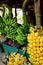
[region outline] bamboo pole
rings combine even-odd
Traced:
[[[40,13],[40,0],[34,0],[34,8],[36,20],[36,24],[37,28],[40,28],[41,24]]]

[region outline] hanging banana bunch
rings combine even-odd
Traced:
[[[30,53],[30,56],[29,61],[34,65],[43,65],[43,29],[41,25],[40,14],[40,0],[34,0],[34,8],[36,20],[36,25],[33,29],[31,26],[30,30],[30,34],[28,34],[27,39],[28,42],[27,47],[27,51],[29,55]]]

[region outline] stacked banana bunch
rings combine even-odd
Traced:
[[[19,54],[20,53],[11,53],[9,57],[9,61],[7,61],[7,65],[20,65],[24,64],[27,60],[25,56],[24,58],[24,56]]]
[[[43,65],[43,28],[42,27],[39,29],[37,29],[36,25],[33,29],[31,26],[30,30],[30,34],[28,34],[27,40],[28,42],[27,47],[27,51],[29,55],[30,53],[30,56],[29,61],[34,65]]]

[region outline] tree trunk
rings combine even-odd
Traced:
[[[34,8],[36,20],[36,24],[37,28],[40,28],[41,24],[40,13],[40,0],[34,0]]]

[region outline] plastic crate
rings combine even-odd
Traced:
[[[20,49],[14,47],[4,44],[2,44],[3,47],[5,51],[5,54],[8,55],[13,52],[17,52],[21,54],[21,55],[25,54],[26,57],[29,58],[29,55],[26,51],[24,54],[24,51]]]
[[[0,53],[2,53],[2,50],[0,46]]]

